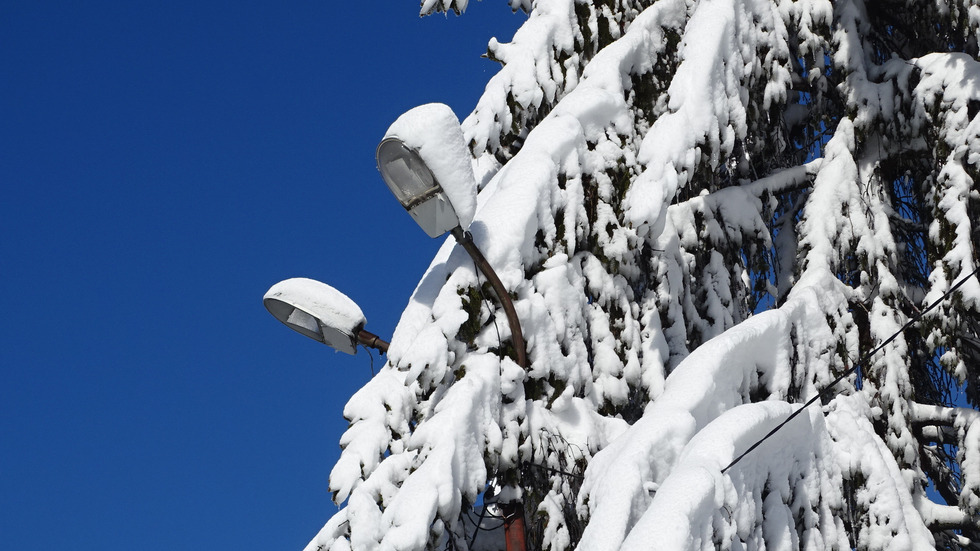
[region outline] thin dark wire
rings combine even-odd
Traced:
[[[486,504],[481,511],[479,522],[473,520],[468,513],[464,513],[464,515],[470,523],[474,525],[475,530],[469,546],[472,548],[480,531],[488,532],[492,532],[501,528],[506,524],[506,519],[486,513]],[[488,528],[482,526],[484,516],[504,521],[499,524]]]
[[[503,356],[503,347],[498,327],[496,323],[496,318],[491,304],[484,294],[482,289],[482,285],[480,282],[480,272],[477,264],[474,258],[473,265],[474,263],[474,270],[477,281],[477,290],[484,303],[487,307],[496,332],[498,343],[498,351],[502,358]]]
[[[584,476],[568,472],[543,465],[536,464],[527,462],[524,462],[523,465],[529,468],[533,467],[539,469],[544,470],[551,473],[560,475],[580,480],[584,480]]]
[[[486,509],[486,505],[485,502],[481,512],[478,521],[474,523],[475,529],[473,535],[469,544],[469,548],[473,548],[477,537],[480,531]],[[469,515],[470,514],[466,513],[466,516],[469,520]]]
[[[532,467],[544,470],[553,474],[558,474],[580,480],[584,480],[584,476],[563,470],[565,467],[565,452],[573,449],[578,450],[579,458],[584,459],[585,454],[581,447],[569,441],[559,434],[553,433],[543,426],[540,430],[547,442],[548,448],[558,453],[559,469],[533,463],[526,461],[522,463],[522,467]],[[575,452],[571,451],[573,462],[575,459]],[[564,445],[560,447],[555,442],[558,441]]]
[[[374,361],[374,357],[372,352],[370,348],[362,345],[362,349],[363,347],[367,352],[369,356],[370,360],[370,368],[372,375],[372,379],[375,375],[375,371],[373,365]]]
[[[980,272],[980,266],[949,289],[946,293],[920,312],[908,320],[901,328],[872,350],[861,357],[856,363],[810,399],[800,408],[791,413],[788,417],[726,466],[721,472],[723,474],[742,459],[802,412],[810,405],[833,389],[836,385],[868,361],[875,354],[897,338],[901,334],[926,314],[952,295],[955,291],[974,276]]]

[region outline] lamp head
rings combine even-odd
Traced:
[[[435,238],[460,225],[460,223],[452,204],[432,172],[416,151],[406,146],[402,140],[397,137],[391,136],[381,141],[376,152],[378,168],[387,186],[420,227],[431,237]]]
[[[357,335],[367,322],[359,307],[350,299],[335,289],[321,282],[305,278],[291,278],[273,285],[263,298],[263,304],[274,317],[291,329],[337,350],[352,355],[356,353]]]

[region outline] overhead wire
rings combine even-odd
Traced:
[[[850,368],[846,370],[832,382],[814,395],[798,409],[793,412],[783,421],[758,440],[721,470],[722,475],[736,464],[805,410],[809,406],[826,395],[840,382],[859,369],[861,365],[865,364],[878,352],[893,341],[910,327],[948,298],[965,283],[980,272],[980,266],[971,273],[964,277],[939,298],[911,318],[898,330],[869,352],[860,357]]]

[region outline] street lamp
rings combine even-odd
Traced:
[[[488,279],[505,312],[511,332],[517,364],[526,369],[528,365],[521,327],[513,302],[499,278],[473,240],[471,234],[463,229],[471,223],[475,209],[476,186],[470,158],[458,120],[449,107],[442,104],[430,104],[418,107],[402,115],[389,129],[376,152],[378,169],[388,187],[420,227],[431,237],[438,237],[449,231]],[[505,544],[508,551],[522,551],[526,550],[524,510],[520,500],[500,505],[504,519]]]
[[[382,352],[387,352],[388,344],[377,336],[363,329],[366,319],[358,306],[347,296],[326,284],[308,278],[292,278],[280,282],[272,286],[263,298],[263,304],[274,317],[291,329],[305,336],[345,353],[354,355],[358,344],[377,349]]]
[[[471,234],[462,228],[472,221],[475,204],[476,186],[470,158],[458,120],[449,107],[443,104],[427,104],[408,111],[392,124],[376,151],[378,169],[387,186],[420,227],[431,237],[438,237],[449,231],[470,256],[489,281],[503,308],[510,326],[517,364],[527,369],[525,344],[516,310],[510,297],[499,278],[473,240]]]

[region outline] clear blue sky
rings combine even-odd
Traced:
[[[388,126],[401,113],[421,103],[444,101],[462,117],[470,111],[498,65],[480,58],[491,35],[507,42],[525,17],[512,14],[504,0],[473,2],[464,16],[418,18],[415,1],[319,2],[7,2],[0,6],[0,277],[0,537],[3,550],[301,549],[335,510],[326,491],[329,471],[339,453],[343,404],[371,376],[369,356],[345,357],[291,332],[268,315],[260,303],[266,289],[281,279],[302,275],[328,282],[360,303],[370,330],[387,337],[439,243],[426,237],[389,195],[374,167],[374,148]]]

